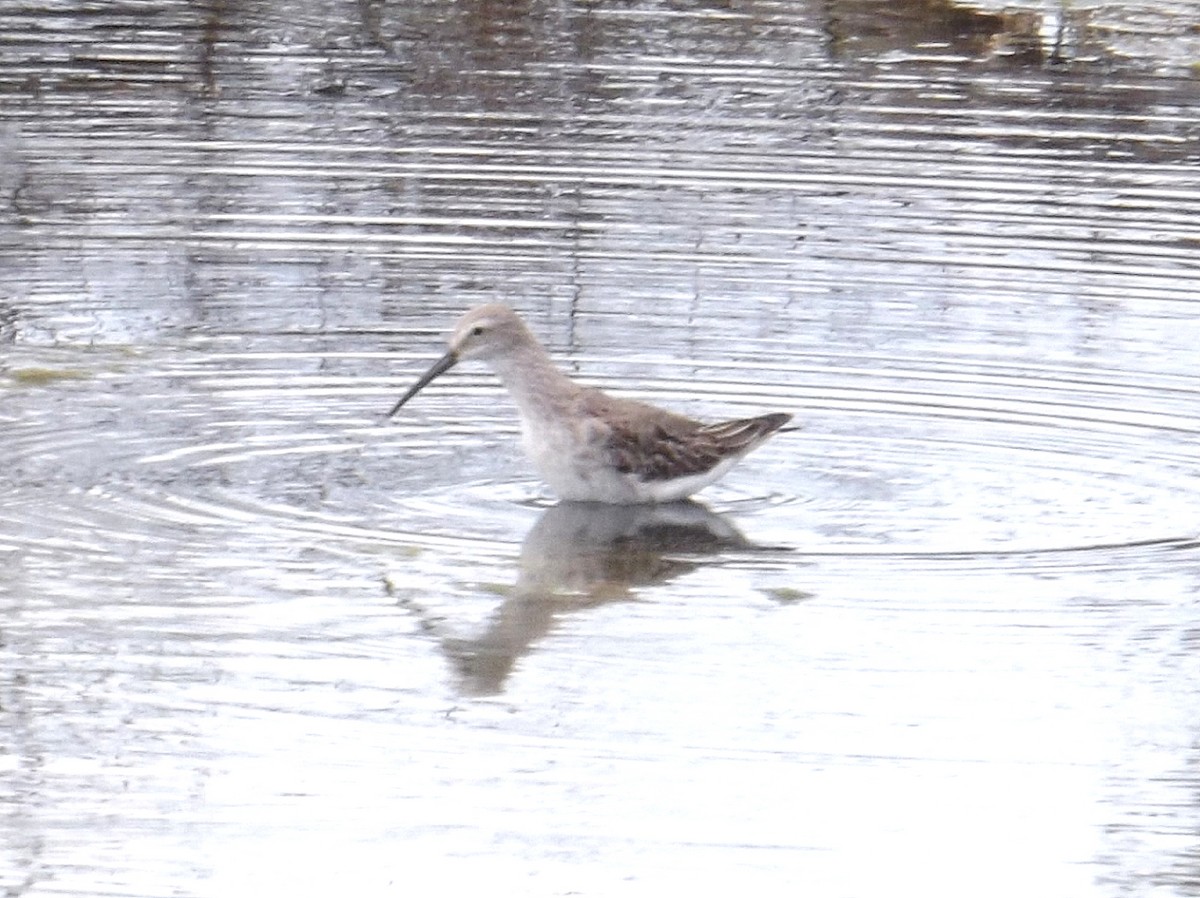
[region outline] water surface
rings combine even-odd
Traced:
[[[533,895],[655,894],[687,887],[827,896],[1200,895],[1197,455],[1200,119],[1189,3],[1040,4],[1004,11],[936,3],[593,4],[572,2],[149,2],[82,8],[21,2],[0,13],[0,604],[0,882],[11,895],[401,894],[420,886]],[[597,510],[557,505],[519,453],[514,416],[486,370],[461,365],[386,423],[382,415],[435,356],[462,309],[497,299],[514,305],[578,379],[707,418],[790,410],[803,431],[777,436],[691,506]]]

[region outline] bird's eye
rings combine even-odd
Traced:
[[[472,328],[471,333],[472,335],[477,337],[483,335],[485,328],[481,325],[477,325]]]

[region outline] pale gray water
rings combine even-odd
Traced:
[[[661,3],[131,0],[98,5],[9,3],[0,10],[0,633],[0,883],[10,896],[352,894],[658,895],[683,889],[819,896],[1200,896],[1200,552],[1196,510],[1200,401],[1200,91],[1191,3],[1039,3],[998,16],[930,2]],[[433,384],[391,424],[380,420],[468,305],[510,301],[580,379],[706,417],[790,410],[805,429],[771,441],[691,507],[597,511],[555,505],[518,451],[515,421],[491,375],[466,365]]]

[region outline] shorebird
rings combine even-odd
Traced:
[[[723,477],[739,460],[791,420],[791,414],[776,413],[709,424],[633,399],[612,397],[597,389],[580,386],[563,374],[517,314],[505,305],[490,304],[471,309],[460,319],[450,337],[448,351],[399,399],[387,417],[392,417],[425,386],[464,359],[478,359],[490,365],[514,401],[521,419],[523,447],[542,477],[561,499],[625,505],[670,502],[682,499]]]

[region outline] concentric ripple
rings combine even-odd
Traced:
[[[1195,891],[1198,543],[1197,538],[1200,155],[1194,2],[1031,3],[1018,0],[463,3],[367,0],[31,2],[0,4],[0,382],[0,794],[0,891],[15,894],[394,894],[398,883],[437,882],[455,894],[779,893],[877,895],[915,881],[929,898]],[[464,363],[386,423],[394,399],[444,350],[444,334],[466,306],[511,302],[574,377],[708,419],[787,410],[800,429],[775,436],[692,506],[597,510],[555,504],[517,448],[517,425],[493,375]]]
[[[589,370],[581,379],[704,417],[730,417],[774,409],[793,411],[799,431],[781,433],[699,498],[717,511],[754,518],[766,542],[816,556],[997,556],[1059,552],[1082,563],[1086,551],[1187,544],[1197,530],[1190,488],[1196,473],[1192,455],[1200,428],[1195,391],[1188,379],[1164,375],[1107,377],[1063,366],[1037,370],[945,360],[925,367],[885,360],[797,356],[794,365],[697,365],[700,382],[650,376],[672,366],[649,356],[634,359],[589,355],[569,364]],[[514,414],[489,373],[466,366],[431,386],[402,420],[387,423],[377,414],[412,375],[393,375],[384,356],[327,356],[325,374],[303,374],[312,357],[273,352],[229,367],[230,357],[199,355],[161,370],[148,358],[132,376],[159,386],[130,397],[112,378],[70,385],[95,418],[70,432],[32,414],[9,435],[12,468],[28,478],[48,467],[71,484],[76,498],[60,510],[72,523],[44,521],[45,529],[106,534],[100,541],[121,541],[121,529],[143,532],[157,524],[254,527],[276,539],[433,548],[465,543],[478,552],[518,546],[537,509],[553,499],[519,451]],[[374,370],[371,383],[339,367]],[[104,519],[90,527],[80,521],[87,509]]]

